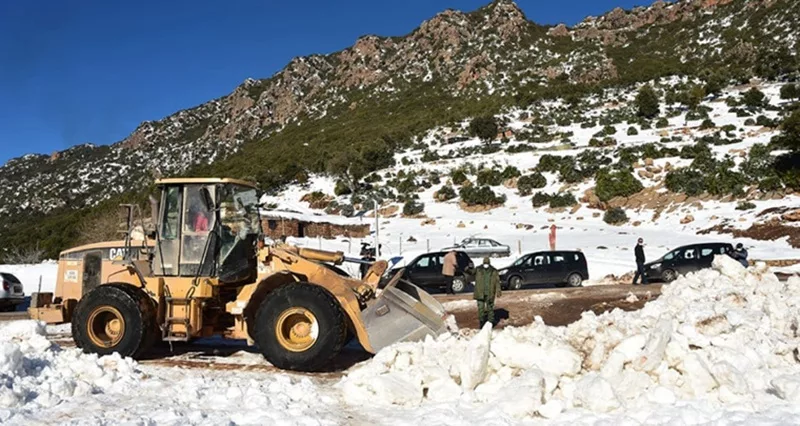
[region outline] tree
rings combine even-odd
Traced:
[[[788,100],[794,100],[800,98],[800,87],[797,86],[797,84],[792,83],[784,85],[781,89],[780,94],[781,99]]]
[[[643,85],[639,90],[635,100],[635,104],[637,109],[637,115],[641,117],[652,118],[658,115],[659,111],[659,98],[654,89],[649,85]]]
[[[469,125],[470,134],[479,138],[483,141],[488,142],[494,140],[498,132],[498,126],[494,116],[480,116],[474,118]]]
[[[796,152],[800,152],[800,110],[795,110],[790,116],[785,119],[781,125],[782,133],[779,137],[781,145],[790,150]]]
[[[753,110],[761,108],[766,105],[767,101],[766,101],[764,93],[757,88],[753,87],[742,95],[742,101],[748,108]]]
[[[705,96],[706,93],[703,87],[698,85],[694,85],[691,89],[687,90],[685,99],[686,105],[689,109],[694,110],[697,108]]]
[[[630,171],[624,170],[612,170],[605,167],[597,173],[595,193],[601,201],[607,201],[618,196],[627,197],[636,193],[643,189],[642,183],[637,179],[633,175]]]

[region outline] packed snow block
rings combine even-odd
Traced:
[[[735,280],[744,280],[747,275],[747,269],[737,261],[726,255],[716,255],[712,262],[712,268],[718,271],[725,276]]]
[[[488,370],[488,361],[491,347],[492,327],[492,323],[486,323],[479,333],[473,337],[468,346],[467,351],[460,365],[461,386],[464,391],[473,391],[486,377]]]
[[[618,344],[611,352],[601,370],[601,375],[607,379],[620,375],[625,364],[632,361],[638,357],[647,342],[647,336],[638,334],[627,338]]]
[[[777,396],[788,402],[795,403],[800,403],[800,374],[795,374],[793,375],[782,375],[771,380],[770,383]]]
[[[611,384],[605,379],[597,373],[589,373],[582,377],[575,385],[574,401],[577,405],[594,412],[609,412],[621,407],[621,403],[617,397]]]
[[[4,376],[11,377],[18,375],[22,369],[23,355],[20,349],[19,345],[9,342],[0,343],[0,379]]]
[[[537,369],[533,369],[527,371],[513,380],[504,387],[497,400],[497,405],[502,412],[519,419],[534,416],[542,405],[543,401],[545,385],[545,380],[542,372]]]
[[[711,373],[705,361],[696,353],[689,353],[678,368],[681,372],[683,376],[686,390],[691,396],[698,397],[705,395],[719,386]]]
[[[636,370],[648,372],[654,371],[661,363],[664,358],[667,345],[670,341],[673,332],[672,321],[668,319],[663,319],[659,321],[657,328],[649,334],[647,343],[639,356],[634,360],[633,365]]]

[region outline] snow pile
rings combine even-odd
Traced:
[[[30,408],[34,407],[41,408],[53,407],[68,398],[108,391],[123,391],[141,376],[132,360],[122,358],[117,355],[102,357],[87,355],[76,349],[63,350],[46,339],[44,323],[30,321],[0,322],[0,421],[4,421],[13,413],[10,409],[22,407]]]
[[[348,404],[382,404],[388,411],[409,405],[425,412],[441,412],[456,404],[466,409],[498,415],[508,419],[550,418],[565,422],[602,416],[659,422],[716,421],[727,415],[740,421],[749,414],[753,422],[781,414],[800,421],[800,408],[793,408],[800,400],[800,374],[798,326],[800,313],[800,278],[782,283],[762,265],[747,270],[730,258],[716,257],[713,268],[695,273],[664,287],[661,297],[635,312],[615,311],[598,316],[588,311],[581,320],[567,327],[550,327],[538,322],[522,328],[508,328],[493,334],[487,327],[471,340],[448,336],[417,343],[403,343],[387,348],[342,379],[339,385]]]

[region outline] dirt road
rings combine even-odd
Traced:
[[[540,316],[546,324],[556,326],[566,325],[578,320],[584,311],[593,311],[597,314],[619,308],[627,311],[640,309],[645,303],[658,297],[661,292],[661,285],[634,286],[628,285],[588,286],[587,287],[507,291],[495,303],[495,314],[499,327],[524,325],[532,323],[536,316]],[[478,328],[477,307],[470,293],[452,296],[439,295],[435,296],[445,306],[446,310],[454,315],[460,328]]]

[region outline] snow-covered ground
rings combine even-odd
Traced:
[[[588,311],[581,320],[566,327],[550,327],[540,323],[497,331],[486,328],[474,335],[446,335],[423,342],[397,344],[345,372],[343,379],[288,373],[168,368],[142,364],[115,356],[86,355],[73,348],[61,348],[44,338],[45,327],[32,321],[0,323],[0,423],[12,425],[49,424],[305,424],[309,425],[424,424],[450,425],[489,424],[792,424],[800,423],[800,338],[796,333],[800,312],[800,278],[781,283],[761,265],[746,270],[730,258],[718,257],[713,268],[681,278],[663,289],[662,296],[636,312],[615,311],[598,316]]]

